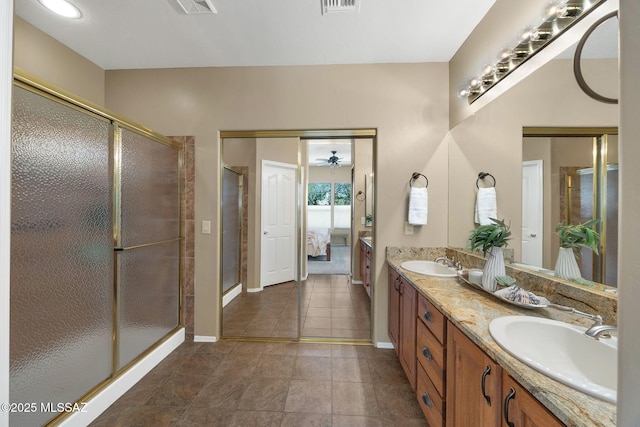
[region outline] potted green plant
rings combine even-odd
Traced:
[[[600,234],[593,228],[601,220],[597,219],[593,219],[583,223],[574,225],[561,222],[556,226],[556,232],[560,239],[561,243],[555,268],[556,277],[564,279],[577,279],[581,278],[580,270],[575,257],[580,253],[581,248],[585,247],[590,249],[597,254],[599,253]]]
[[[469,245],[472,250],[482,249],[483,255],[489,254],[483,270],[482,285],[487,291],[494,292],[497,288],[495,277],[506,275],[503,250],[511,236],[510,227],[502,220],[490,218],[492,224],[482,225],[473,230],[469,238]]]

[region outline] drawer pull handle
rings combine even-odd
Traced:
[[[433,406],[432,402],[427,392],[424,392],[421,397],[422,397],[422,400],[427,407],[430,408]]]
[[[428,360],[433,360],[432,354],[431,353],[428,347],[424,347],[422,350],[422,353],[424,357]]]
[[[426,310],[424,313],[424,317],[426,321],[431,322],[433,321],[433,319],[430,311]]]
[[[490,407],[491,405],[491,398],[486,393],[486,389],[485,391],[486,385],[486,378],[491,372],[491,367],[487,366],[482,375],[481,384],[481,386],[482,394]]]
[[[509,402],[514,398],[516,393],[514,389],[510,387],[510,390],[504,401],[504,415],[505,423],[510,427],[514,427],[514,423],[509,420]]]

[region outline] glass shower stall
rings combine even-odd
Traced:
[[[139,128],[96,108],[82,104],[17,76],[14,82],[12,129],[11,275],[10,396],[12,402],[36,402],[37,411],[10,414],[11,425],[43,425],[62,416],[51,403],[84,401],[110,382],[154,346],[180,327],[180,262],[182,230],[181,215],[181,147],[167,138]]]

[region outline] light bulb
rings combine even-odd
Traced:
[[[482,76],[484,77],[489,76],[495,73],[496,71],[496,66],[493,64],[486,64],[482,69]]]
[[[554,0],[547,4],[544,10],[544,16],[546,21],[552,21],[562,17],[566,16],[567,12],[567,4],[566,4],[568,0]]]
[[[520,42],[524,42],[535,41],[539,39],[539,29],[531,26],[526,26],[528,27],[523,28],[518,37],[518,41]]]
[[[471,91],[469,87],[463,87],[458,90],[457,96],[462,99],[467,98],[468,98],[471,93]]]
[[[469,86],[471,89],[475,89],[479,88],[482,83],[482,81],[480,78],[476,77],[473,77],[469,79]]]
[[[498,55],[498,59],[499,61],[503,61],[512,57],[513,57],[514,53],[513,49],[507,48],[505,48],[501,50]]]
[[[42,5],[51,11],[61,16],[69,18],[76,19],[80,18],[82,14],[78,8],[65,0],[38,0]]]

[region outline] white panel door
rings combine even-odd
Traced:
[[[543,175],[542,170],[543,160],[523,161],[522,194],[522,263],[538,267],[542,267],[543,239]]]
[[[297,165],[263,161],[262,166],[261,222],[262,227],[261,260],[261,287],[290,281],[295,279],[296,254],[296,177]]]

